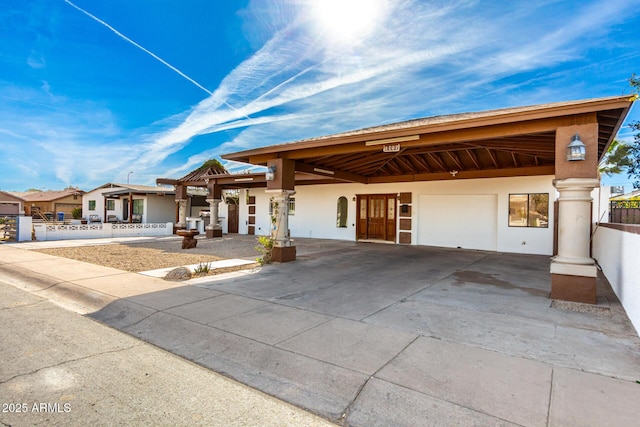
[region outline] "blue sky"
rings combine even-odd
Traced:
[[[220,154],[413,118],[630,93],[628,79],[634,72],[640,75],[640,0],[558,1],[277,0],[229,1],[193,0],[0,0],[0,190],[61,189],[72,184],[87,191],[110,181],[152,185],[158,177],[177,178]],[[624,176],[606,180],[612,184],[629,184]],[[636,107],[627,120],[640,120],[640,111]],[[629,129],[622,129],[620,139],[632,139]],[[230,170],[245,170],[245,165],[228,164]]]

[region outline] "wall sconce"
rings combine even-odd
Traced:
[[[273,181],[275,178],[275,173],[276,169],[275,165],[271,165],[273,166],[269,166],[267,171],[265,174],[265,180],[269,181]]]
[[[585,144],[581,141],[579,136],[577,132],[576,132],[567,148],[567,161],[581,161],[585,160],[586,156],[586,148]]]
[[[452,170],[448,173],[450,173],[452,177],[454,177],[460,172],[457,170]]]

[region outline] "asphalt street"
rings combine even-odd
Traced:
[[[115,330],[86,317],[62,308],[45,299],[0,282],[0,424],[6,426],[44,425],[85,426],[117,425],[220,426],[330,426],[329,422],[258,391],[238,383],[140,340]]]
[[[638,421],[640,340],[613,291],[603,279],[599,281],[599,304],[593,307],[570,307],[549,299],[548,257],[450,249],[299,239],[298,261],[246,271],[197,278],[180,283],[40,253],[19,245],[0,245],[0,280],[16,287],[0,287],[0,328],[3,332],[0,353],[0,396],[7,405],[0,421],[10,425],[322,425],[327,419],[346,427],[445,425],[592,426],[636,426]],[[303,409],[323,417],[314,419]],[[227,377],[253,388],[244,388]]]

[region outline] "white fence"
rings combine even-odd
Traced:
[[[626,225],[600,224],[595,233],[593,241],[593,256],[601,267],[603,272],[622,304],[636,331],[640,334],[640,249],[640,225]]]
[[[173,234],[173,223],[145,223],[123,224],[100,223],[69,225],[50,225],[44,224],[33,224],[33,228],[35,232],[35,239],[42,241],[76,239],[106,238],[119,237],[152,236],[168,236]]]

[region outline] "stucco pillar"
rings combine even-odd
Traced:
[[[175,199],[178,204],[178,221],[176,224],[176,228],[179,229],[186,229],[187,224],[186,220],[187,214],[187,199]]]
[[[294,188],[295,184],[295,163],[291,160],[278,158],[267,161],[267,166],[274,171],[273,179],[267,181],[267,194],[272,195],[273,211],[271,217],[271,236],[274,241],[274,246],[272,250],[272,260],[276,262],[286,262],[296,260],[296,248],[291,242],[288,223],[289,199],[291,195],[295,194]]]
[[[551,298],[596,304],[596,286],[597,268],[594,261],[590,256],[590,251],[592,199],[591,194],[592,190],[599,185],[599,179],[581,178],[569,178],[554,181],[554,185],[559,193],[558,204],[558,254],[552,260],[550,269],[552,276],[552,283]]]
[[[222,228],[219,223],[219,204],[221,201],[221,199],[206,199],[210,206],[210,222],[206,229],[206,237],[209,238],[222,237]]]
[[[208,198],[205,200],[209,203],[210,209],[210,222],[206,229],[206,238],[222,237],[222,228],[219,224],[219,204],[222,200],[222,190],[220,186],[216,184],[215,180],[207,180]]]
[[[174,232],[179,229],[186,229],[187,225],[186,216],[187,218],[187,206],[188,204],[186,187],[182,185],[177,185],[176,188],[175,202],[177,203],[178,214],[177,217],[177,221],[174,227]]]
[[[271,220],[271,236],[274,241],[274,247],[282,248],[291,246],[291,241],[289,233],[288,221],[289,211],[289,197],[296,192],[289,190],[267,190],[267,194],[271,194],[272,211]]]
[[[597,269],[594,261],[590,256],[592,198],[591,193],[594,188],[599,186],[598,169],[598,124],[595,112],[576,117],[573,125],[556,128],[555,157],[555,176],[554,185],[559,192],[558,207],[558,255],[552,259],[550,268],[551,276],[551,298],[592,304],[596,304],[596,285]],[[581,161],[567,161],[567,148],[576,132],[586,147],[586,159]]]

